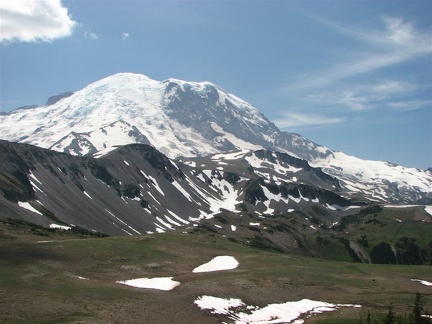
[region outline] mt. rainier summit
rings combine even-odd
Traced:
[[[372,200],[406,203],[429,203],[432,199],[432,174],[426,171],[394,165],[386,162],[361,160],[316,144],[297,134],[281,131],[258,110],[248,103],[209,82],[196,83],[172,79],[158,82],[140,74],[119,73],[93,83],[72,95],[47,106],[25,109],[18,109],[0,117],[0,139],[30,144],[74,155],[86,155],[101,156],[119,146],[132,143],[150,144],[170,158],[202,156],[238,150],[254,150],[265,149],[287,153],[308,161],[313,167],[321,167],[323,171],[338,178],[345,191],[351,195],[363,194]]]
[[[143,143],[152,145],[171,158],[182,156],[199,156],[242,148],[255,149],[266,147],[284,151],[291,149],[292,153],[298,154],[305,150],[298,150],[305,145],[312,150],[318,147],[300,136],[282,132],[259,111],[246,102],[208,82],[196,83],[170,79],[162,82],[152,80],[143,75],[126,73],[121,73],[103,79],[92,84],[70,96],[59,101],[52,105],[24,110],[16,110],[3,117],[0,129],[2,138],[12,141],[23,142],[75,155],[105,154],[116,146],[131,143]],[[303,155],[312,153],[304,151]]]

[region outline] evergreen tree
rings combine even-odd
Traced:
[[[366,317],[366,322],[367,324],[371,324],[371,317],[370,310],[368,310],[367,319]]]
[[[393,309],[393,304],[391,303],[389,307],[388,312],[385,318],[383,319],[383,323],[386,324],[395,324],[396,322],[396,315]]]
[[[412,311],[410,315],[410,323],[415,324],[420,324],[425,322],[424,319],[426,319],[422,317],[423,309],[423,303],[421,294],[417,291]]]

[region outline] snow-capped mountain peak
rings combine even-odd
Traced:
[[[47,106],[17,110],[0,116],[0,138],[10,141],[27,143],[75,155],[86,155],[101,156],[121,145],[132,143],[150,144],[171,158],[204,156],[210,154],[244,149],[258,150],[263,148],[287,153],[310,162],[314,167],[322,167],[329,173],[339,178],[344,186],[354,194],[365,190],[371,199],[409,202],[432,198],[432,177],[430,173],[414,169],[409,169],[375,161],[364,161],[329,149],[312,142],[300,135],[281,131],[257,109],[247,102],[209,82],[190,82],[174,79],[156,81],[142,74],[118,73],[93,83],[82,89]]]
[[[258,127],[269,123],[260,112],[249,104],[209,82],[189,82],[173,79],[162,81],[155,81],[141,74],[119,73],[97,81],[52,105],[24,111],[15,111],[3,117],[1,130],[2,138],[9,140],[28,143],[77,155],[107,151],[116,146],[135,142],[152,144],[170,157],[204,155],[226,149],[241,148],[228,140],[231,132],[220,133],[224,127],[219,118],[223,117],[223,121],[231,120],[231,124],[242,118],[248,123],[252,123]],[[129,128],[113,129],[114,124],[130,125]],[[88,147],[95,147],[90,150],[76,145],[77,141]],[[198,127],[204,127],[204,134],[199,134]],[[8,128],[10,124],[14,124],[14,128]],[[245,129],[251,127],[243,125]]]

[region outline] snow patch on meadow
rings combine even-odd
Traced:
[[[196,299],[194,302],[200,309],[208,311],[213,314],[221,314],[225,315],[237,324],[272,323],[297,323],[303,323],[303,320],[296,320],[304,314],[316,314],[328,311],[333,311],[341,307],[361,307],[360,305],[344,304],[332,304],[324,302],[305,299],[299,301],[289,302],[278,304],[270,304],[262,308],[255,306],[247,305],[239,299],[233,298],[227,299],[209,296],[204,295]]]
[[[122,281],[116,281],[116,283],[122,284],[138,288],[156,289],[159,290],[169,291],[180,285],[180,282],[172,280],[174,277],[158,277],[154,278],[140,278]]]
[[[195,268],[192,272],[196,273],[203,272],[208,272],[235,269],[239,264],[239,263],[234,257],[230,256],[217,256],[210,261]]]
[[[415,281],[427,286],[432,286],[432,282],[424,281],[426,280],[415,279],[411,279],[411,281]]]

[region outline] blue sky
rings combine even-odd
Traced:
[[[142,73],[158,81],[171,77],[191,81],[210,81],[254,105],[281,129],[298,133],[319,144],[365,159],[382,160],[423,169],[432,166],[432,1],[169,1],[153,1],[15,0],[1,0],[0,6],[0,111],[6,112],[23,105],[36,104],[43,105],[49,96],[66,91],[76,91],[97,80],[118,72]]]

